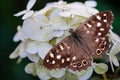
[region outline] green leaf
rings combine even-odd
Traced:
[[[90,78],[93,73],[93,67],[88,67],[88,69],[87,70],[83,70],[79,72],[77,72],[77,76],[79,79],[80,80],[86,80]]]
[[[108,71],[108,66],[104,63],[100,63],[96,64],[96,65],[94,69],[94,71],[98,74],[103,74]]]
[[[50,75],[53,77],[58,78],[62,77],[65,73],[66,69],[64,68],[60,69],[54,69],[49,71]]]

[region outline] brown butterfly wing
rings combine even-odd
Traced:
[[[72,37],[71,41],[72,39],[71,50],[71,62],[69,66],[67,67],[75,71],[79,71],[87,69],[91,64],[92,62],[91,56],[86,53],[88,53],[85,48],[82,42],[82,41],[77,40],[72,34],[71,38]]]
[[[110,32],[109,31],[113,18],[113,16],[111,11],[105,11],[98,13],[94,15],[85,21],[81,26],[76,29],[76,31],[82,38],[84,42],[89,50],[89,54],[93,56],[95,58],[99,58],[103,56],[108,51],[109,47],[109,37],[106,35]]]
[[[91,64],[92,63],[91,56],[95,58],[99,58],[103,56],[107,51],[109,48],[109,37],[107,35],[109,31],[111,22],[112,22],[113,18],[112,13],[109,11],[103,11],[105,12],[101,12],[94,15],[88,19],[79,27],[74,31],[72,32],[70,36],[68,36],[52,48],[47,54],[43,62],[43,64],[46,68],[50,69],[63,68],[67,67],[73,70],[77,70],[80,71],[84,69],[87,69]]]
[[[73,70],[77,70],[79,71],[83,69],[87,69],[88,66],[90,66],[92,61],[91,62],[91,57],[87,54],[86,53],[82,48],[79,42],[70,35],[70,36],[67,37],[60,42],[49,51],[45,58],[43,62],[43,64],[46,68],[52,70],[50,69],[63,68],[67,67]]]
[[[56,45],[49,51],[44,59],[43,64],[46,68],[51,70],[52,69],[60,68],[64,68],[70,64],[71,63],[70,56],[71,56],[70,52],[69,47],[71,44],[71,40],[69,36],[67,37],[61,41]]]

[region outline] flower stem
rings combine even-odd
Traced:
[[[115,74],[115,76],[117,76],[119,71],[120,71],[120,66],[116,69]]]
[[[102,74],[103,78],[103,80],[108,80],[106,74]]]

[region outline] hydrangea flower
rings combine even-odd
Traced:
[[[73,71],[66,68],[59,69],[47,70],[42,64],[42,62],[45,56],[50,49],[56,44],[68,35],[70,34],[69,31],[69,29],[75,29],[89,17],[94,14],[99,12],[98,10],[94,8],[98,4],[94,1],[86,1],[85,3],[79,2],[68,3],[63,1],[54,2],[48,3],[47,4],[44,8],[38,11],[35,11],[31,10],[36,1],[37,0],[29,0],[29,1],[26,7],[26,10],[24,10],[14,15],[15,16],[19,16],[23,15],[22,19],[23,21],[23,25],[17,27],[17,32],[13,38],[14,42],[21,41],[19,45],[17,47],[11,54],[9,57],[12,59],[14,59],[18,57],[23,60],[26,56],[31,62],[32,63],[28,63],[25,68],[25,72],[32,75],[37,76],[41,79],[44,80],[48,80],[52,78],[60,80],[70,79],[74,80],[78,79],[79,80],[86,80],[90,78],[92,75],[94,70],[97,74],[103,74],[107,72],[108,70],[108,66],[106,63],[100,62],[102,63],[96,63],[93,59],[93,61],[92,65],[87,68],[86,70],[78,71]],[[120,39],[118,35],[111,31],[110,32],[108,35],[110,38],[110,40],[113,45],[112,45],[110,50],[107,54],[109,58],[111,64],[112,70],[114,70],[113,65],[114,64],[115,66],[119,66],[119,64],[118,60],[116,56],[117,53],[120,52]],[[92,2],[92,6],[91,4]]]
[[[26,10],[21,11],[16,14],[13,15],[16,16],[20,16],[24,14],[24,16],[22,18],[23,20],[33,15],[34,13],[34,11],[32,10],[30,10],[34,5],[36,1],[37,0],[29,0],[29,1],[26,7]]]

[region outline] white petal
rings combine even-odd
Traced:
[[[71,17],[72,13],[68,11],[64,12],[61,12],[59,15],[63,17]]]
[[[25,70],[26,73],[36,75],[36,64],[34,63],[30,63],[26,65]]]
[[[86,8],[87,12],[86,12],[89,16],[90,18],[90,16],[99,12],[97,9],[89,7],[86,6]]]
[[[52,70],[49,71],[51,76],[57,78],[58,78],[62,77],[65,73],[66,69],[64,68],[60,69]]]
[[[69,24],[70,28],[74,29],[75,30],[79,25],[80,27],[81,23],[82,23],[88,18],[80,16],[75,16],[76,17],[72,18],[71,22],[70,20],[68,24]]]
[[[67,31],[64,31],[64,34],[60,37],[59,37],[56,39],[56,43],[60,42],[62,40],[67,36],[71,34]]]
[[[30,54],[36,54],[38,50],[37,47],[37,42],[36,41],[32,41],[28,43],[26,47],[26,51]]]
[[[22,42],[22,44],[20,46],[19,55],[21,58],[25,58],[27,56],[26,47],[26,42]]]
[[[37,12],[39,13],[36,14],[44,14],[50,9],[52,9],[50,7],[46,7],[44,8]]]
[[[13,41],[16,42],[21,41],[19,40],[24,41],[28,38],[23,34],[23,31],[20,25],[19,27],[18,25],[17,29],[18,31],[13,38]]]
[[[87,17],[89,16],[87,12],[86,14],[86,8],[84,4],[82,3],[75,2],[70,4],[69,4],[66,6],[70,12],[70,13],[74,15],[78,15],[82,16]]]
[[[76,75],[78,71],[74,71],[70,69],[68,69],[69,72]]]
[[[112,49],[111,49],[109,54],[111,55],[109,56],[113,56],[116,55],[119,51],[120,53],[120,42],[115,42],[112,47]]]
[[[111,59],[113,63],[115,66],[119,66],[119,62],[116,56],[111,56]]]
[[[27,5],[26,9],[29,10],[33,7],[36,1],[37,0],[29,0],[28,4]]]
[[[69,9],[72,14],[86,17],[89,17],[94,14],[98,12],[98,10],[94,8],[89,7],[83,4],[83,3],[82,3],[77,2],[73,3],[67,5],[68,11]]]
[[[77,72],[78,79],[81,80],[88,80],[91,76],[93,73],[93,67],[90,67],[86,70],[82,70],[81,72]]]
[[[117,34],[112,31],[110,31],[110,36],[109,34],[110,38],[111,39],[115,41],[120,42],[120,38]]]
[[[31,18],[27,19],[26,19],[23,24],[23,31],[25,35],[25,36],[29,37],[29,38],[34,40],[37,41],[48,41],[52,39],[55,35],[54,33],[53,35],[53,29],[49,26],[42,26],[41,23],[33,19],[29,19]]]
[[[38,54],[43,60],[44,58],[45,57],[47,53],[52,47],[50,44],[46,43],[40,43],[38,47]]]
[[[56,29],[55,33],[56,33],[55,37],[61,37],[64,33],[64,31],[60,30],[57,31]]]
[[[17,42],[21,39],[19,37],[20,35],[18,31],[14,36],[13,39],[14,42]]]
[[[33,15],[34,11],[29,11],[27,12],[26,12],[24,16],[23,15],[22,20],[26,19],[31,16]]]
[[[22,11],[21,11],[16,14],[13,15],[15,16],[20,16],[26,13],[27,11],[28,10],[24,10]]]
[[[52,29],[53,28],[56,30],[65,30],[69,28],[67,25],[66,21],[59,15],[61,13],[59,12],[63,12],[59,9],[56,9],[51,13],[50,18],[50,24],[52,25]]]
[[[20,46],[22,43],[20,43],[15,50],[11,53],[9,57],[10,59],[14,59],[18,57],[19,56],[19,52]]]
[[[36,54],[32,55],[34,54],[29,54],[28,57],[32,62],[38,63],[39,59],[39,56]]]
[[[90,7],[96,7],[97,6],[97,2],[93,0],[89,0],[91,1],[85,1],[85,5],[89,6]]]
[[[42,80],[49,80],[51,77],[48,70],[47,69],[42,67],[43,66],[39,66],[37,69],[37,76]]]
[[[33,17],[36,22],[41,26],[49,25],[49,21],[47,17],[48,16],[46,16],[42,14],[39,14]]]
[[[103,63],[100,63],[96,64],[96,65],[94,69],[94,71],[98,74],[103,74],[108,71],[108,67],[107,64]]]

